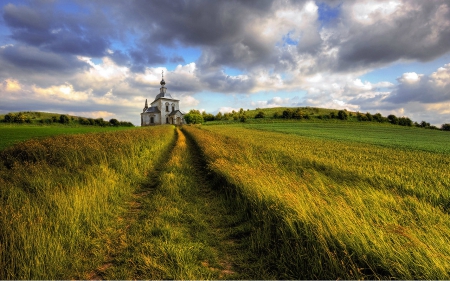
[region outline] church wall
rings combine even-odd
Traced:
[[[160,114],[155,114],[143,113],[141,114],[142,126],[160,125],[161,123],[161,121]],[[153,125],[150,121],[152,116],[154,120],[152,121],[154,121]]]

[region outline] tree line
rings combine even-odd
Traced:
[[[357,112],[355,113],[345,110],[333,111],[327,114],[315,115],[311,112],[309,113],[301,108],[288,108],[280,112],[275,112],[272,116],[268,116],[264,111],[259,111],[254,117],[254,119],[271,117],[274,119],[304,119],[308,120],[314,118],[325,120],[331,119],[344,120],[352,119],[361,122],[369,122],[388,123],[396,125],[412,127],[412,126],[430,129],[450,131],[450,124],[442,124],[441,129],[425,121],[417,122],[413,122],[409,117],[398,117],[392,114],[384,116],[380,113],[372,114],[368,112],[364,113]],[[242,108],[238,111],[233,110],[229,113],[222,113],[220,112],[215,115],[206,112],[193,109],[188,112],[184,117],[187,124],[200,124],[209,121],[226,121],[231,120],[243,122],[247,122],[248,116],[247,112]]]
[[[117,126],[131,127],[135,126],[130,122],[124,121],[120,121],[116,119],[111,119],[107,121],[102,118],[87,118],[81,117],[75,118],[71,116],[63,114],[59,115],[60,116],[55,115],[48,118],[42,118],[38,120],[33,120],[37,117],[31,117],[23,112],[16,113],[9,113],[4,116],[2,122],[7,123],[28,123],[49,124],[57,123],[64,124],[72,124],[92,126],[99,126],[103,127],[112,126],[119,127]],[[35,113],[39,116],[40,116],[40,113]]]

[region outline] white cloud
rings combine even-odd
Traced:
[[[66,101],[84,101],[88,100],[91,95],[91,91],[75,91],[71,84],[66,83],[61,85],[57,85],[45,88],[41,88],[37,86],[33,86],[32,89],[38,98],[43,98],[50,99],[55,102]]]
[[[103,118],[106,120],[113,118],[116,118],[116,114],[111,112],[105,111],[85,111],[83,112],[68,112],[67,114],[71,115],[76,116],[91,118]]]
[[[17,92],[22,89],[22,87],[18,81],[13,79],[5,79],[0,85],[0,90],[8,92]]]
[[[218,112],[225,113],[231,113],[233,110],[237,112],[241,109],[240,108],[228,107],[220,107],[218,111]]]
[[[405,73],[400,77],[398,79],[399,82],[402,83],[412,84],[418,82],[423,75],[418,75],[417,73],[413,72],[407,72],[409,73]]]

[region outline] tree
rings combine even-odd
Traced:
[[[110,119],[109,122],[111,126],[113,126],[117,127],[121,124],[120,123],[117,119]]]
[[[402,117],[398,119],[398,124],[402,126],[412,126],[413,124],[412,120],[407,117]]]
[[[338,116],[337,114],[338,119],[342,120],[346,120],[348,119],[348,115],[346,111],[342,110],[341,110],[339,111],[338,112]]]
[[[286,119],[291,119],[293,114],[293,113],[289,108],[285,110],[284,110],[282,114],[282,117]]]
[[[396,116],[391,114],[392,115],[388,115],[387,119],[388,117],[388,119],[391,124],[398,124],[398,122],[399,122],[397,117]]]
[[[9,113],[4,116],[4,121],[10,123],[15,122],[15,117],[16,117],[13,113]]]
[[[255,118],[264,118],[265,117],[265,113],[263,111],[259,111],[255,116]]]
[[[303,113],[300,108],[297,108],[292,114],[292,118],[297,119],[301,119],[303,114]]]
[[[215,117],[215,120],[222,120],[223,116],[221,112],[218,112]]]
[[[204,120],[202,114],[197,110],[193,109],[188,112],[190,113],[185,114],[184,118],[187,124],[200,124],[204,122]]]
[[[60,123],[63,124],[68,124],[69,122],[69,117],[66,115],[60,115],[59,120]]]
[[[420,123],[420,127],[421,127],[425,128],[430,127],[430,123],[425,122],[427,121],[423,121]]]
[[[450,124],[448,123],[444,123],[446,124],[442,124],[441,129],[441,130],[446,131],[450,131]]]
[[[382,121],[383,123],[383,116],[379,113],[377,113],[373,115],[373,120],[381,123]]]

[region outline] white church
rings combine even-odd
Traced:
[[[163,73],[162,76],[160,92],[152,103],[150,107],[148,107],[147,98],[145,102],[145,106],[141,115],[141,126],[147,126],[167,124],[171,124],[180,125],[185,124],[184,117],[184,113],[179,110],[179,100],[175,99],[168,93],[166,88]]]

